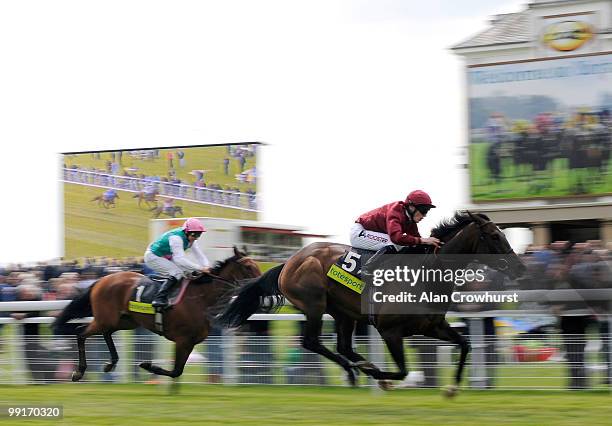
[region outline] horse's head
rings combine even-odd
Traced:
[[[479,214],[474,214],[467,212],[473,221],[466,230],[467,235],[471,235],[472,241],[473,252],[476,256],[476,260],[506,274],[509,278],[514,279],[520,277],[526,271],[526,267],[522,261],[514,251],[507,240],[505,235],[493,221],[489,220],[486,216]]]
[[[261,271],[257,263],[244,252],[242,252],[235,247],[233,247],[234,255],[222,261],[217,262],[211,270],[212,275],[217,275],[223,278],[234,281],[257,277],[261,275]]]
[[[512,279],[519,277],[525,272],[526,268],[522,261],[513,250],[502,231],[486,215],[467,213],[457,213],[451,221],[442,224],[432,231],[432,235],[439,238],[447,243],[443,252],[455,254],[469,254],[474,255],[474,262],[485,264],[507,275]]]

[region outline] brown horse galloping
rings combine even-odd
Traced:
[[[170,376],[174,378],[181,375],[188,357],[194,346],[207,338],[210,328],[209,309],[216,304],[235,287],[236,280],[259,277],[261,273],[257,264],[243,253],[234,248],[234,256],[216,264],[211,271],[212,282],[206,282],[206,275],[196,278],[188,285],[182,301],[164,314],[164,337],[175,342],[175,362],[173,370],[169,371],[148,362],[141,363],[140,367],[154,374]],[[54,324],[55,329],[72,319],[93,316],[92,322],[79,328],[77,339],[79,354],[79,363],[71,379],[76,382],[82,378],[87,367],[85,352],[85,340],[91,335],[102,334],[106,342],[111,355],[111,361],[105,365],[104,372],[111,372],[115,367],[119,358],[111,335],[118,330],[133,329],[141,326],[155,332],[154,315],[128,311],[128,304],[135,288],[144,276],[133,272],[119,272],[104,277],[93,284],[87,292],[73,300],[62,312]]]
[[[243,324],[250,315],[260,308],[262,296],[284,296],[307,317],[302,338],[303,347],[330,359],[345,369],[351,384],[356,384],[355,373],[357,369],[386,385],[387,380],[403,380],[408,375],[404,357],[403,337],[422,335],[454,343],[460,346],[461,354],[455,378],[455,386],[447,390],[447,395],[454,395],[461,380],[463,370],[470,347],[468,339],[453,329],[445,319],[446,306],[442,312],[418,315],[394,314],[385,311],[388,306],[383,305],[373,317],[373,324],[380,333],[399,371],[395,372],[382,371],[355,352],[352,346],[352,336],[357,320],[367,321],[369,316],[362,312],[360,294],[330,280],[326,275],[331,266],[346,252],[347,246],[327,243],[314,243],[298,251],[283,265],[279,265],[237,290],[237,296],[219,318],[222,324],[235,327]],[[474,262],[480,254],[496,254],[504,257],[501,262],[488,261],[489,265],[513,277],[521,275],[525,268],[522,262],[512,250],[504,235],[495,224],[484,215],[467,213],[455,213],[454,218],[439,225],[431,234],[446,243],[438,252],[437,260],[443,254],[466,254]],[[335,319],[337,328],[337,354],[325,347],[320,341],[322,317],[326,312]]]
[[[116,206],[115,198],[119,198],[118,194],[117,194],[111,199],[106,198],[103,193],[102,195],[97,196],[90,200],[92,202],[96,200],[99,207],[103,207],[107,209],[112,208],[110,207],[115,208]]]
[[[152,207],[155,208],[158,206],[158,201],[157,197],[160,193],[158,191],[150,192],[141,191],[137,193],[131,198],[138,198],[138,206],[141,207],[143,202],[147,203],[146,204],[147,208],[151,209]]]

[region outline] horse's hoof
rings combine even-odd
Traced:
[[[104,367],[104,372],[107,373],[108,373],[114,370],[116,366],[116,364],[110,363],[106,363]]]
[[[391,381],[389,380],[379,380],[378,383],[379,388],[385,391],[389,391],[393,389],[393,386]]]
[[[448,398],[452,398],[456,396],[458,392],[458,388],[457,385],[448,385],[444,388],[443,393],[443,395]]]
[[[83,373],[82,373],[78,371],[74,371],[72,374],[71,378],[72,382],[76,382],[80,380],[83,376]]]
[[[139,367],[144,369],[148,371],[150,371],[152,366],[152,363],[150,362],[141,362],[139,365]]]

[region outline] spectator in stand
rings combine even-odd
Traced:
[[[14,271],[9,273],[5,280],[5,285],[2,289],[2,301],[17,301],[18,299],[17,291],[17,287],[21,281],[19,277],[22,272]]]
[[[184,168],[186,164],[184,151],[180,150],[177,150],[176,154],[179,161],[179,166],[180,168]]]
[[[3,290],[10,287],[9,284],[6,283],[6,276],[4,275],[0,275],[0,302],[4,301],[3,294]]]
[[[46,383],[52,379],[53,373],[52,362],[48,361],[43,361],[48,359],[48,350],[40,344],[39,333],[39,324],[35,323],[26,323],[22,325],[22,334],[24,341],[24,358],[29,369],[34,383]],[[20,283],[17,287],[17,295],[19,301],[34,301],[41,300],[42,293],[37,281],[31,274],[22,274]],[[12,317],[17,320],[23,320],[27,318],[40,316],[40,312],[13,312]]]
[[[229,168],[230,162],[229,158],[225,157],[223,161],[224,174],[227,176],[229,175]]]
[[[4,299],[4,290],[6,287],[6,289],[10,288],[10,285],[6,283],[6,276],[4,275],[0,275],[0,302],[6,301]],[[5,312],[0,312],[0,317],[4,317],[9,315]],[[2,339],[0,339],[0,352],[4,351],[3,350],[2,345]],[[4,326],[4,324],[0,324],[0,335],[2,334],[2,330]],[[6,271],[1,271],[4,272]]]

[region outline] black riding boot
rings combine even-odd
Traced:
[[[380,262],[384,255],[391,254],[397,254],[398,252],[394,245],[388,245],[379,250],[367,261],[363,267],[363,270],[366,271],[366,274],[371,274],[375,266]]]
[[[152,302],[153,308],[158,309],[166,309],[168,306],[168,295],[171,289],[178,283],[178,279],[171,275],[161,286],[156,296]]]

